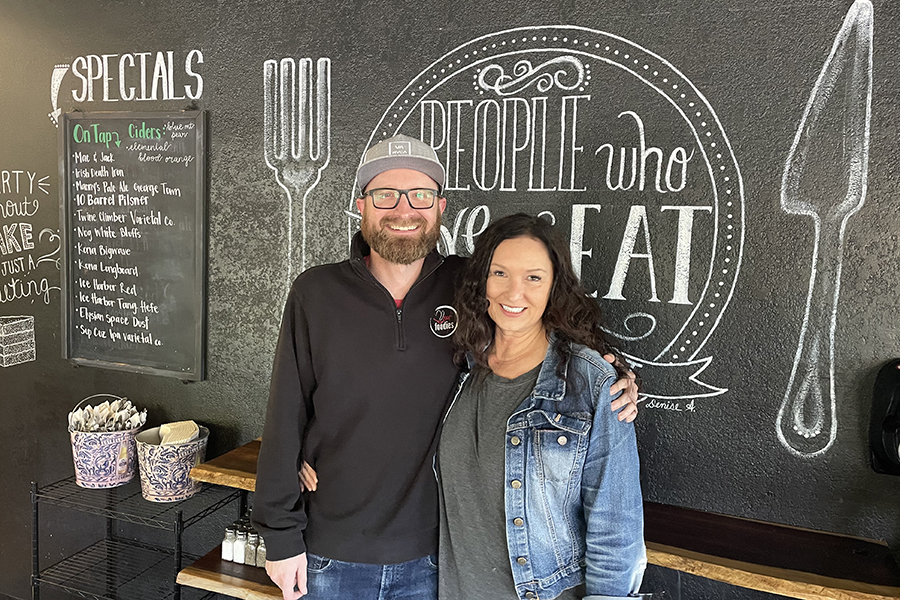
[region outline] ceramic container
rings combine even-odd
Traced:
[[[70,435],[75,471],[76,484],[85,488],[110,488],[126,484],[133,479],[136,469],[136,458],[135,435],[140,431],[140,427],[127,431],[93,432],[70,431]]]
[[[201,425],[198,439],[182,444],[160,445],[159,427],[155,427],[139,433],[135,438],[137,448],[142,496],[147,500],[155,502],[171,502],[184,500],[193,496],[200,487],[200,483],[191,479],[189,473],[192,468],[204,460],[209,434],[209,430]]]

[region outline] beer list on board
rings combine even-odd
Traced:
[[[205,116],[202,112],[166,113],[74,113],[65,116],[61,130],[61,174],[65,179],[63,209],[67,274],[63,294],[64,351],[66,358],[96,366],[173,376],[189,380],[202,379],[205,323]]]

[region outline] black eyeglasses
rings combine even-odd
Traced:
[[[434,189],[422,188],[409,189],[377,188],[365,192],[363,196],[371,196],[375,207],[379,209],[392,209],[398,206],[402,196],[406,195],[408,202],[412,208],[420,210],[433,208],[435,199],[438,195],[438,191]]]

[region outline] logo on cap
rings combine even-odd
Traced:
[[[411,155],[411,146],[410,142],[402,141],[398,141],[396,142],[391,142],[389,145],[389,155]]]
[[[458,323],[458,313],[452,306],[444,305],[435,309],[435,312],[430,324],[432,332],[439,338],[446,338],[452,335],[456,330]]]

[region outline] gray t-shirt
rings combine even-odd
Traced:
[[[482,379],[477,371],[470,377],[444,423],[438,450],[441,508],[439,555],[439,600],[516,599],[515,589],[506,537],[506,523],[504,498],[506,425],[510,416],[533,390],[541,365],[514,379],[505,379],[490,372]],[[575,600],[583,597],[576,588],[565,591],[558,599]]]

